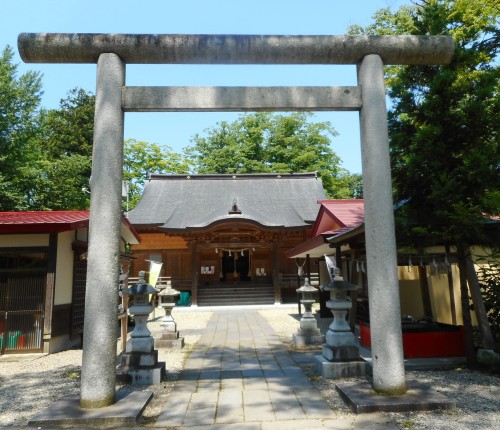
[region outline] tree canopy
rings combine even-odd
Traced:
[[[42,91],[41,74],[29,72],[18,78],[17,66],[12,63],[13,53],[8,46],[0,58],[0,82],[2,90],[0,94],[0,211],[88,209],[90,203],[89,184],[92,156],[95,95],[78,88],[71,89],[56,109],[45,110],[40,107]],[[132,139],[125,141],[123,179],[129,183],[129,210],[139,201],[148,173],[253,173],[318,171],[328,196],[335,198],[362,197],[361,174],[351,174],[340,166],[341,161],[331,147],[331,139],[338,135],[329,122],[314,122],[312,113],[300,112],[286,115],[263,113],[244,114],[232,123],[222,122],[207,130],[205,135],[195,134],[192,145],[179,154],[168,146]]]
[[[44,125],[46,129],[47,140],[44,144],[46,150],[51,158],[57,158],[63,155],[70,156],[77,154],[84,156],[92,156],[95,102],[95,96],[83,89],[75,88],[68,92],[67,98],[61,100],[59,109],[49,110],[44,119]]]
[[[401,241],[422,246],[429,243],[470,244],[487,243],[491,236],[484,227],[488,214],[500,214],[500,71],[498,67],[498,56],[500,41],[498,1],[422,0],[393,12],[386,8],[377,12],[374,24],[366,28],[352,27],[350,33],[385,34],[452,35],[456,45],[455,54],[451,64],[442,66],[394,66],[386,68],[388,91],[391,101],[389,113],[389,129],[392,169],[396,200],[406,202],[399,212],[404,228],[399,230]]]
[[[7,46],[0,55],[0,193],[0,211],[15,211],[29,209],[29,188],[25,176],[27,168],[35,162],[41,154],[36,144],[41,131],[40,122],[40,103],[42,92],[41,74],[30,71],[18,77],[17,65],[13,64],[13,50]]]
[[[38,176],[33,179],[33,189],[36,196],[32,203],[33,208],[39,210],[61,210],[88,209],[90,204],[88,189],[91,172],[95,96],[81,89],[76,88],[68,92],[68,96],[60,101],[59,109],[53,109],[43,112],[42,119],[43,132],[38,143],[43,152],[43,156],[38,159],[35,167],[38,171]]]
[[[224,121],[205,131],[205,135],[196,134],[192,140],[194,145],[185,150],[186,157],[192,160],[193,170],[198,173],[263,173],[270,172],[293,173],[311,171],[317,171],[321,177],[325,190],[330,196],[340,198],[351,196],[356,188],[359,192],[360,177],[351,175],[340,167],[340,159],[331,147],[331,139],[338,134],[329,122],[311,122],[313,113],[301,112],[283,115],[260,112],[240,115],[234,122],[230,123]]]
[[[173,151],[169,146],[129,139],[125,141],[124,154],[124,165],[123,180],[127,182],[129,186],[129,209],[133,208],[138,202],[141,196],[148,174],[153,173],[162,173],[185,174],[190,173],[190,167],[189,160],[184,159],[181,155]]]

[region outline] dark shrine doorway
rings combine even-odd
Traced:
[[[249,271],[250,265],[249,257],[249,253],[244,251],[224,251],[221,261],[221,270],[222,274],[221,281],[234,281],[238,280],[243,281],[250,281]]]

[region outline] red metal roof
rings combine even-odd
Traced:
[[[364,220],[364,201],[361,199],[350,199],[348,200],[321,200],[317,202],[321,204],[312,232],[312,236],[309,240],[286,252],[285,255],[290,258],[309,254],[314,257],[318,257],[331,252],[329,239],[340,237],[347,234],[363,224]]]
[[[350,227],[353,228],[364,222],[364,201],[361,199],[348,199],[346,200],[319,200],[318,202],[321,206],[312,231],[312,237],[323,233],[329,230],[336,230],[340,228]]]
[[[76,210],[72,211],[45,211],[11,212],[0,212],[0,233],[12,234],[23,233],[41,233],[60,232],[79,229],[80,228],[88,227],[90,212],[89,210]],[[122,228],[122,235],[126,234],[129,242],[133,243],[135,238],[140,243],[140,237],[135,228],[132,226],[127,218],[122,217],[122,227],[126,226],[125,230]]]
[[[81,210],[77,211],[42,211],[20,212],[0,212],[0,233],[10,233],[33,232],[41,233],[44,232],[58,232],[77,229],[88,226],[89,214],[89,210]]]
[[[358,225],[364,221],[364,200],[360,199],[351,199],[347,200],[321,200],[318,202],[342,224],[342,227],[353,227]]]

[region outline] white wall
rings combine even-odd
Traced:
[[[0,235],[0,247],[20,247],[43,246],[49,246],[49,234],[8,234],[6,235]]]
[[[72,248],[72,242],[74,239],[75,235],[74,231],[66,231],[58,234],[57,253],[56,278],[55,289],[54,305],[57,305],[71,303],[72,297],[73,271],[73,263],[74,254]]]

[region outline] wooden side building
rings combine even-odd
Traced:
[[[11,353],[52,353],[80,345],[84,327],[84,317],[86,288],[89,211],[85,210],[67,211],[0,212],[0,354]],[[139,237],[126,218],[122,218],[121,229],[121,261],[122,271],[126,273],[132,256],[125,253],[127,245],[139,242]],[[117,305],[119,304],[117,281]]]

